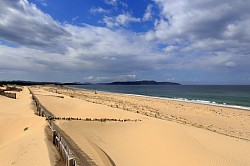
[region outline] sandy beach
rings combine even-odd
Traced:
[[[35,114],[36,108],[30,94],[29,89],[31,90],[43,106],[59,119],[54,121],[58,127],[70,137],[70,142],[80,150],[88,159],[92,165],[111,166],[115,165],[124,166],[136,166],[140,165],[147,166],[158,165],[156,166],[175,165],[207,165],[211,166],[218,165],[232,166],[239,165],[250,165],[250,160],[249,156],[250,150],[250,111],[221,107],[190,103],[145,97],[101,92],[94,93],[94,91],[68,89],[58,86],[33,86],[29,87],[22,87],[23,91],[17,92],[17,99],[8,98],[4,96],[0,96],[1,109],[0,110],[0,125],[1,129],[0,144],[0,153],[1,165],[56,165],[60,157],[59,153],[46,134],[45,129],[48,124],[44,117],[40,117]],[[69,120],[65,118],[74,118]]]
[[[75,90],[64,88],[57,88],[57,92],[63,94],[86,101],[92,103],[109,106],[109,108],[116,108],[160,119],[176,122],[182,124],[189,125],[200,128],[219,133],[225,135],[242,139],[250,140],[250,111],[231,108],[222,107],[199,104],[189,103],[185,102],[168,100],[145,97],[128,95],[124,95],[104,92],[99,92],[95,95],[94,91],[82,90]],[[47,91],[54,91],[53,87],[43,88]]]
[[[38,116],[34,114],[34,108],[31,97],[27,88],[23,87],[23,92],[17,92],[17,99],[13,99],[5,97],[0,95],[0,129],[1,133],[0,138],[0,156],[1,166],[20,165],[34,165],[38,166],[51,165],[55,165],[56,161],[59,156],[56,150],[48,140],[46,137],[44,129],[47,123],[43,118]]]
[[[77,146],[89,156],[95,165],[182,165],[250,165],[250,160],[249,156],[250,148],[250,112],[236,109],[213,106],[158,99],[99,92],[96,94],[92,91],[73,90],[55,86],[38,86],[30,88],[43,105],[57,117],[72,117],[82,119],[89,118],[93,121],[73,120],[56,120],[56,124],[66,133],[67,133]],[[118,121],[111,121],[99,122],[100,118],[115,119]]]
[[[0,166],[250,166],[250,0],[102,0],[0,0]]]

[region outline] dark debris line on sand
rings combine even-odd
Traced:
[[[37,109],[37,110],[42,108],[39,107],[42,107],[43,111],[44,114],[41,114],[42,116],[45,115],[46,119],[48,119],[50,126],[53,126],[53,130],[56,130],[62,137],[67,144],[67,145],[70,149],[71,153],[72,152],[75,159],[77,165],[80,166],[97,166],[95,162],[85,153],[81,150],[73,140],[62,130],[51,120],[50,121],[48,117],[54,117],[54,115],[43,106],[35,96],[33,92],[29,89],[30,92],[35,103],[36,103]]]

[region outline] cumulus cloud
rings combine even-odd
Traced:
[[[11,71],[37,72],[56,71],[62,71],[60,70],[64,69],[64,71],[70,70],[73,71],[73,66],[77,62],[75,62],[71,59],[68,57],[63,57],[61,54],[57,53],[49,53],[42,50],[35,49],[31,48],[21,47],[17,48],[13,48],[6,46],[1,45],[0,48],[1,52],[0,53],[1,62],[0,60],[0,71],[6,70]]]
[[[69,33],[63,29],[63,27],[50,16],[40,11],[35,5],[31,4],[26,0],[14,0],[10,1],[1,1],[0,10],[0,35],[2,39],[11,42],[25,46],[41,49],[53,51],[62,52],[66,51],[66,48],[62,46],[64,45],[63,40],[69,37]]]
[[[229,1],[225,0],[219,1],[214,0],[200,1],[186,1],[164,0],[155,0],[155,1],[161,9],[162,19],[159,20],[155,27],[155,34],[159,39],[168,41],[175,40],[175,38],[202,39],[207,38],[222,38],[224,34],[229,38],[233,38],[233,34],[238,33],[237,39],[243,39],[238,37],[245,33],[249,38],[249,32],[247,32],[249,27],[249,23],[250,17],[248,13],[250,7],[250,1],[246,1],[242,0],[238,1]],[[240,29],[244,26],[247,30]],[[166,33],[162,33],[163,30]]]
[[[123,30],[111,30],[107,28],[87,25],[81,26],[76,26],[69,24],[62,24],[57,22],[51,17],[40,10],[34,5],[25,0],[15,1],[7,1],[1,4],[0,10],[3,11],[0,15],[1,19],[0,24],[0,39],[17,44],[16,48],[5,45],[1,45],[0,59],[1,58],[0,70],[13,70],[34,71],[32,70],[47,71],[51,70],[58,71],[100,71],[108,73],[128,73],[144,70],[150,70],[154,68],[153,63],[157,63],[158,58],[154,59],[153,56],[163,58],[159,52],[155,51],[150,48],[150,43],[145,43],[143,38],[139,35]],[[121,24],[126,24],[130,21],[133,21],[133,18],[124,18],[121,16],[116,20]],[[10,63],[17,59],[20,63]]]
[[[147,21],[152,19],[152,11],[153,5],[151,4],[150,3],[147,7],[142,19],[143,21]]]
[[[167,69],[180,71],[182,70],[228,72],[237,71],[243,73],[248,73],[250,69],[250,17],[248,13],[250,4],[246,1],[228,1],[224,0],[220,1],[211,0],[203,1],[185,1],[163,0],[155,0],[156,4],[159,8],[161,16],[154,19],[154,28],[146,33],[137,33],[128,31],[124,28],[132,22],[142,22],[144,19],[136,18],[127,12],[114,17],[109,17],[105,16],[103,20],[107,27],[90,26],[86,24],[79,26],[57,22],[49,15],[38,9],[34,4],[30,3],[26,0],[17,0],[7,1],[0,1],[0,73],[7,71],[26,71],[31,73],[35,71],[40,72],[52,71],[85,73],[86,79],[99,80],[128,80],[136,79],[139,73],[150,71],[157,71],[165,73]],[[149,19],[150,15],[147,12],[152,14],[152,7],[147,7],[144,20]],[[101,8],[96,8],[96,12],[103,12]],[[119,1],[112,0],[113,5]],[[179,80],[175,75],[170,77]],[[99,77],[95,73],[106,76]],[[117,29],[113,27],[124,27]]]
[[[219,67],[236,67],[240,60],[244,61],[242,57],[244,57],[245,61],[249,62],[250,47],[246,46],[250,44],[250,16],[248,11],[250,10],[250,1],[246,1],[242,0],[238,1],[226,0],[218,1],[214,0],[198,1],[186,1],[164,0],[154,0],[160,9],[161,17],[155,20],[154,29],[149,31],[145,34],[145,39],[149,41],[157,41],[165,44],[168,46],[163,50],[167,53],[172,53],[178,60],[178,57],[182,57],[182,66],[197,68],[197,63],[203,64],[203,69],[212,68],[216,69]]]
[[[140,22],[141,20],[140,18],[136,18],[132,16],[128,13],[124,13],[126,14],[121,14],[115,17],[110,17],[106,16],[103,18],[103,22],[107,25],[106,26],[111,28],[113,27],[126,26],[131,22]]]

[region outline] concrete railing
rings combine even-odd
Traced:
[[[30,89],[29,90],[35,103],[37,110],[36,110],[38,115],[44,117],[46,117],[46,120],[48,120],[49,125],[52,131],[52,141],[53,143],[57,148],[61,154],[63,158],[66,163],[66,166],[73,166],[92,165],[86,161],[82,162],[81,161],[84,157],[83,155],[82,157],[78,155],[74,155],[78,153],[74,152],[73,148],[69,148],[74,146],[75,145],[70,145],[70,140],[69,142],[66,138],[70,139],[66,135],[51,119],[53,119],[54,115],[43,106],[38,99]]]

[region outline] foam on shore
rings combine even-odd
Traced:
[[[250,112],[250,107],[234,105],[229,105],[226,103],[222,103],[224,104],[217,103],[213,101],[199,100],[195,100],[183,98],[173,98],[163,97],[151,96],[135,94],[121,93],[117,92],[103,91],[93,90],[82,88],[73,87],[67,86],[63,86],[70,89],[84,90],[91,91],[101,92],[110,93],[126,95],[133,96],[143,97],[150,98],[160,99],[167,100],[177,101],[184,102],[199,104],[203,104],[207,105],[223,107],[228,108],[234,108],[244,110],[249,110]]]
[[[84,117],[97,118],[119,118],[141,119],[141,121],[130,121],[126,122],[110,121],[104,122],[76,120],[62,120],[58,121],[58,126],[69,135],[74,142],[98,165],[112,165],[112,161],[117,165],[121,166],[154,165],[160,166],[171,165],[221,165],[225,166],[244,165],[250,165],[250,141],[246,140],[250,138],[249,130],[250,126],[249,120],[250,112],[228,108],[224,108],[207,105],[189,103],[152,98],[138,97],[134,95],[123,95],[111,93],[95,93],[91,91],[84,91],[67,89],[54,86],[46,87],[41,86],[34,91],[43,105],[57,116],[67,116],[86,118]],[[61,98],[57,97],[58,93],[65,97]],[[182,122],[180,124],[173,122]]]

